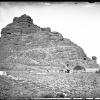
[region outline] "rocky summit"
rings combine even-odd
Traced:
[[[75,82],[73,80],[72,84],[70,79],[80,72],[82,76],[82,71],[80,70],[76,71],[75,68],[77,66],[81,66],[84,71],[84,73],[86,68],[96,68],[98,67],[97,63],[86,55],[84,51],[81,47],[74,43],[69,39],[68,38],[64,38],[59,32],[53,31],[48,27],[46,28],[42,28],[33,23],[33,19],[29,16],[25,14],[23,16],[17,17],[14,18],[12,23],[9,24],[1,30],[0,47],[0,70],[7,72],[2,76],[0,76],[0,97],[3,98],[9,97],[10,98],[26,98],[53,97],[65,97],[78,96],[74,93],[70,94],[71,88],[72,90],[71,84],[73,87]],[[80,95],[80,97],[84,96],[89,96],[91,95],[87,95],[82,92],[83,94]],[[2,93],[2,88],[4,88],[4,90]],[[75,74],[74,76],[72,75]]]

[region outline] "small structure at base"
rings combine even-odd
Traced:
[[[83,67],[79,65],[78,65],[73,68],[73,72],[86,72],[86,69]]]

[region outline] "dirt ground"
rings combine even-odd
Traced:
[[[29,74],[22,72],[21,71],[18,75],[18,72],[14,72],[17,76],[18,77],[14,79],[14,78],[6,76],[0,76],[0,98],[42,98],[40,97],[47,98],[66,98],[75,98],[73,97],[82,98],[89,98],[87,97],[95,98],[99,98],[100,96],[100,74],[94,73],[80,73],[56,74],[40,75],[33,74]],[[12,75],[15,77],[17,77],[13,75],[15,74]]]

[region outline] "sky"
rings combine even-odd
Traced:
[[[100,3],[96,3],[80,2],[74,3],[76,2],[53,2],[55,3],[47,2],[0,2],[0,30],[6,26],[7,24],[12,23],[14,17],[18,17],[24,14],[26,14],[30,16],[33,20],[33,23],[41,27],[50,27],[51,29],[51,31],[56,31],[62,34],[64,38],[68,38],[75,43],[81,47],[83,47],[82,48],[88,57],[92,58],[92,56],[96,56],[97,58],[97,63],[99,63],[100,65],[100,52],[99,54],[100,49],[99,45],[100,41],[99,37],[100,31]],[[0,35],[1,37],[1,33]]]

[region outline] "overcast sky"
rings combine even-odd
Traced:
[[[1,2],[0,5],[0,30],[8,24],[12,22],[14,17],[18,17],[22,15],[22,14],[26,14],[32,17],[34,23],[41,27],[51,27],[51,30],[60,32],[63,36],[63,37],[71,39],[74,42],[83,48],[88,57],[97,56],[97,62],[100,63],[100,49],[99,45],[100,41],[99,37],[100,31],[100,4],[98,3],[91,3],[85,2],[81,3],[69,2],[64,2],[60,3],[56,2],[55,3],[39,2],[38,3],[34,2],[30,2],[28,3],[24,2],[20,3],[14,2],[7,3],[9,2]]]

